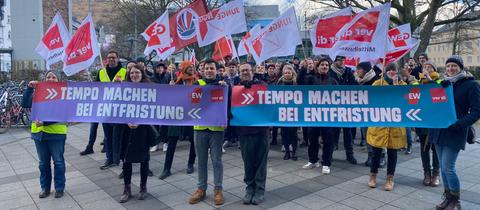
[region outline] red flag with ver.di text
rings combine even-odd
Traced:
[[[63,57],[63,53],[66,46],[70,39],[70,35],[64,22],[62,17],[58,11],[53,18],[52,23],[46,31],[42,39],[38,45],[35,50],[46,62],[46,67],[49,71],[51,65],[57,62],[62,61]]]
[[[198,27],[198,17],[205,15],[208,11],[207,6],[205,0],[195,0],[189,4],[185,7],[179,10],[171,16],[169,20],[170,24],[170,32],[174,43],[173,46],[175,46],[175,50],[178,51],[191,44],[197,42],[197,36],[196,38]]]
[[[66,75],[70,76],[82,70],[89,68],[93,64],[96,57],[100,55],[100,51],[94,25],[93,19],[91,13],[89,13],[82,22],[66,47],[64,53],[64,66],[63,70]]]
[[[231,36],[226,36],[216,41],[214,48],[214,52],[212,56],[212,59],[216,61],[218,61],[222,60],[227,56],[232,56],[232,58],[238,57],[233,41]]]
[[[387,52],[387,36],[390,14],[390,2],[382,5],[360,12],[348,23],[339,30],[336,35],[336,41],[331,50],[330,57],[334,58],[338,55],[350,57],[356,57],[360,58],[360,61],[374,61],[384,57]]]
[[[341,28],[352,20],[352,11],[351,7],[347,7],[332,14],[328,16],[319,18],[316,20],[310,33],[310,38],[313,46],[312,51],[314,55],[328,55],[331,49],[336,41],[336,34]]]

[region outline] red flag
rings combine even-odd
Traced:
[[[196,63],[196,59],[195,52],[196,51],[192,50],[191,53],[190,63],[191,61],[194,66]]]
[[[313,48],[312,50],[315,55],[329,54],[330,50],[334,44],[336,40],[335,36],[338,31],[345,25],[351,21],[353,17],[352,14],[352,9],[349,7],[338,11],[326,17],[318,18],[315,22],[314,26],[310,33],[310,37],[312,44]]]
[[[144,55],[148,56],[153,51],[159,48],[164,48],[171,47],[171,41],[169,24],[168,15],[168,11],[167,11],[163,14],[149,26],[147,28],[142,34],[142,35],[145,39],[147,41],[147,45],[144,51]]]
[[[98,42],[94,26],[92,15],[89,13],[87,17],[83,20],[81,24],[66,47],[64,53],[64,66],[63,70],[68,77],[84,69],[88,68],[93,64],[95,59],[100,53]]]
[[[197,40],[196,36],[198,27],[197,25],[198,23],[197,21],[199,17],[205,15],[208,11],[207,6],[205,0],[195,0],[189,4],[185,7],[179,10],[169,18],[170,25],[170,29],[171,36],[174,41],[174,45],[177,52],[178,51],[191,44],[196,42]]]
[[[226,36],[216,41],[214,49],[214,54],[213,52],[212,58],[213,60],[218,61],[222,60],[226,57],[228,56],[232,56],[232,58],[238,57],[236,52],[235,47],[232,40],[231,36]]]
[[[47,71],[49,70],[51,65],[62,60],[63,58],[63,53],[66,45],[70,40],[70,35],[60,14],[57,12],[53,19],[51,24],[45,33],[45,34],[35,50],[46,62]]]

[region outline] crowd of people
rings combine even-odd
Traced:
[[[445,73],[439,73],[434,63],[430,62],[426,54],[422,54],[416,59],[408,59],[405,66],[401,67],[393,63],[386,66],[384,71],[369,62],[362,62],[357,65],[355,71],[345,66],[344,57],[338,56],[332,60],[328,57],[308,58],[302,61],[296,57],[289,62],[278,62],[268,61],[263,64],[240,63],[228,57],[220,63],[208,59],[196,65],[189,61],[183,61],[177,66],[173,64],[158,63],[152,72],[147,71],[143,60],[129,62],[124,69],[119,62],[117,51],[110,51],[107,56],[108,65],[100,71],[95,81],[104,82],[124,82],[143,83],[148,82],[173,85],[217,85],[232,86],[241,85],[248,89],[253,85],[365,85],[369,86],[438,84],[444,87],[453,86],[456,115],[459,120],[446,129],[376,127],[362,128],[341,127],[267,127],[229,126],[225,127],[207,126],[173,126],[165,125],[155,126],[130,124],[126,125],[102,123],[104,133],[103,150],[106,155],[106,162],[99,168],[103,170],[122,164],[123,170],[120,176],[124,181],[124,191],[119,202],[126,202],[132,198],[131,186],[132,163],[141,163],[140,171],[141,181],[138,199],[144,199],[147,194],[147,178],[154,175],[149,168],[150,153],[161,147],[166,152],[163,170],[159,178],[164,179],[172,175],[171,168],[176,146],[179,140],[190,141],[190,146],[186,172],[191,175],[195,170],[194,164],[197,157],[198,188],[187,201],[191,204],[198,203],[206,198],[209,154],[213,168],[214,205],[224,204],[223,189],[223,172],[222,155],[229,146],[239,147],[244,164],[244,180],[246,187],[243,203],[256,205],[264,201],[265,187],[267,179],[267,162],[269,146],[278,144],[278,133],[280,132],[284,160],[298,161],[298,146],[308,146],[308,161],[302,168],[307,170],[321,167],[321,174],[329,174],[332,166],[332,154],[338,148],[340,133],[342,133],[346,159],[350,164],[358,164],[353,151],[353,141],[358,132],[361,136],[359,145],[368,147],[368,157],[364,164],[370,168],[369,181],[365,184],[374,189],[377,185],[378,169],[387,165],[387,175],[382,189],[388,191],[394,190],[394,179],[398,151],[403,150],[407,154],[411,154],[413,138],[412,131],[419,137],[422,165],[418,168],[424,170],[423,185],[435,187],[440,186],[440,175],[445,190],[442,203],[436,206],[437,209],[460,209],[460,182],[455,170],[455,163],[460,151],[464,149],[467,141],[471,141],[471,125],[480,118],[480,87],[471,74],[466,71],[461,56],[451,56],[445,63]],[[40,183],[42,190],[39,197],[44,198],[50,194],[52,176],[50,162],[53,158],[54,170],[55,197],[62,197],[65,186],[65,166],[63,154],[67,130],[65,123],[35,121],[32,125],[32,135],[39,155]],[[92,154],[97,132],[98,123],[91,123],[90,136],[87,146],[79,155]],[[27,107],[37,82],[33,80],[26,91],[24,101]],[[51,71],[46,74],[46,81],[58,82],[58,76]],[[319,157],[319,148],[323,149],[321,159]],[[158,138],[162,142],[154,142]]]

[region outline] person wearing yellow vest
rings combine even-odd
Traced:
[[[55,191],[55,198],[59,198],[63,196],[65,187],[65,169],[64,150],[67,131],[67,127],[65,123],[51,122],[47,122],[36,120],[31,124],[31,138],[34,140],[39,160],[40,180],[41,191],[39,194],[39,198],[45,198],[49,196],[51,187],[52,177],[51,160],[53,160],[54,166],[54,172],[53,176]],[[34,89],[38,83],[38,81],[30,81],[27,88],[24,93],[22,105],[25,107],[32,106],[25,103],[31,103],[31,99],[33,95]],[[58,76],[52,71],[48,71],[45,76],[45,81],[50,82],[58,82]]]
[[[102,123],[104,134],[104,145],[106,156],[106,160],[104,164],[99,168],[102,170],[107,169],[111,167],[118,166],[120,161],[120,145],[118,139],[114,139],[114,130],[115,124]],[[100,70],[96,81],[105,82],[120,82],[125,80],[127,72],[125,68],[123,68],[119,62],[118,52],[112,50],[107,53],[107,59],[108,63],[106,67]]]
[[[189,200],[189,204],[195,204],[205,199],[207,186],[208,174],[208,155],[210,150],[210,154],[212,162],[214,179],[214,205],[222,205],[224,202],[222,182],[223,182],[222,148],[224,135],[224,127],[208,126],[194,126],[194,139],[195,147],[198,158],[198,188]],[[220,81],[217,77],[217,63],[210,59],[205,61],[204,68],[205,70],[204,75],[205,75],[204,79],[198,80],[195,84],[200,86],[209,85],[227,85],[225,81]]]

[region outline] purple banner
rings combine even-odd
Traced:
[[[112,123],[124,123],[190,126],[194,125],[213,126],[227,126],[227,94],[228,90],[226,86],[199,86],[165,85],[150,83],[132,83],[128,82],[116,83],[84,82],[49,83],[43,82],[38,84],[34,95],[32,109],[32,120],[59,122],[89,122]]]

